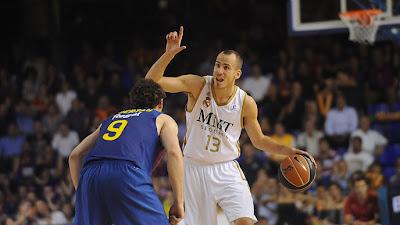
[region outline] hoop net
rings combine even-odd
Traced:
[[[376,35],[377,31],[380,24],[381,14],[382,16],[382,11],[378,9],[371,9],[367,10],[357,10],[340,13],[339,16],[349,29],[349,40],[360,43],[369,44],[375,43]]]

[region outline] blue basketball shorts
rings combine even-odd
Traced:
[[[89,162],[81,171],[79,183],[76,195],[76,204],[75,225],[101,225],[105,224],[124,225],[169,225],[168,220],[162,205],[154,190],[150,176],[131,162],[120,160],[101,160]]]

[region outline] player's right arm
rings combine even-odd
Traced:
[[[100,133],[100,128],[99,126],[94,132],[89,135],[79,144],[74,148],[69,157],[69,164],[72,181],[74,188],[77,189],[79,180],[79,176],[82,164],[82,160],[83,158],[95,144]]]
[[[183,179],[184,173],[182,152],[179,144],[178,135],[178,128],[177,124],[174,119],[169,116],[165,114],[161,114],[161,115],[157,117],[157,123],[159,128],[159,134],[164,147],[167,153],[167,166],[168,174],[172,189],[173,190],[174,202],[170,210],[170,224],[177,224],[183,218],[184,214],[184,210],[183,205],[184,201],[183,186]]]
[[[180,92],[184,92],[195,96],[199,93],[202,86],[205,81],[201,76],[191,74],[178,76],[179,77],[164,77],[165,70],[166,68],[175,56],[177,54],[186,48],[186,46],[181,46],[181,42],[183,35],[183,28],[181,25],[179,33],[175,32],[170,32],[166,37],[167,42],[166,45],[166,50],[164,54],[156,61],[147,73],[145,79],[151,79],[156,82],[167,92],[176,93]]]
[[[316,165],[314,158],[308,153],[304,151],[286,146],[278,143],[269,137],[263,134],[259,123],[257,119],[258,115],[258,108],[256,103],[254,99],[250,96],[246,96],[244,103],[243,110],[243,121],[244,127],[253,145],[257,148],[261,150],[269,152],[275,154],[279,154],[289,156],[295,154],[306,154],[314,163]]]

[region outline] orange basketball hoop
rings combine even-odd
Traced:
[[[356,42],[361,43],[367,43],[371,44],[375,41],[375,37],[380,23],[381,16],[383,12],[378,9],[370,9],[366,10],[357,10],[340,13],[339,16],[349,29],[349,39]]]

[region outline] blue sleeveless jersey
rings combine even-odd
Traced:
[[[156,117],[162,113],[155,110],[149,109],[132,109],[128,110],[122,111],[108,118],[101,124],[99,137],[96,144],[86,157],[84,164],[86,164],[91,161],[105,159],[110,159],[125,160],[133,162],[135,165],[147,172],[150,173],[153,167],[154,163],[160,152],[159,138],[156,126]]]

